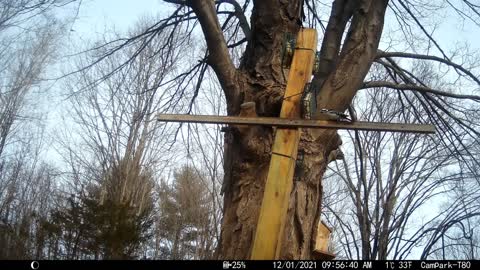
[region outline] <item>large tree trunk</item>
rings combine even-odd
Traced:
[[[191,6],[199,18],[210,52],[209,63],[216,73],[225,92],[229,115],[248,115],[275,116],[279,115],[288,74],[282,74],[281,51],[284,33],[289,32],[294,34],[298,32],[303,0],[289,1],[261,0],[255,1],[251,19],[251,36],[240,68],[236,69],[232,65],[218,22],[211,14],[215,12],[213,2],[205,1],[191,1]],[[318,109],[325,108],[343,111],[347,108],[373,62],[383,25],[383,18],[387,0],[342,1],[336,0],[332,8],[332,13],[322,45],[320,70],[315,76],[313,83],[320,91],[317,99]],[[229,128],[225,135],[225,173],[224,214],[218,258],[239,259],[249,259],[270,162],[272,140],[274,135],[274,128],[250,126]],[[281,257],[285,259],[312,259],[314,235],[319,219],[322,194],[321,180],[328,164],[330,154],[342,143],[334,130],[303,130],[299,149],[305,153],[303,169],[297,170],[291,195]],[[350,19],[351,24],[342,49],[340,44],[346,25]],[[255,108],[251,106],[245,102],[255,102]]]

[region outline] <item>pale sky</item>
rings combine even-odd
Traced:
[[[170,4],[167,4],[161,0],[83,0],[81,4],[80,10],[78,18],[73,26],[74,31],[72,35],[74,35],[82,39],[89,39],[103,33],[105,28],[115,26],[115,29],[119,31],[126,30],[134,24],[137,19],[143,15],[166,15],[169,13],[166,7],[174,7]],[[453,47],[453,44],[457,42],[467,42],[474,48],[480,49],[480,32],[478,26],[473,25],[472,21],[462,21],[450,11],[449,14],[443,13],[439,16],[444,18],[431,18],[435,20],[440,19],[442,25],[435,31],[434,35],[438,40],[441,46],[445,48]],[[428,20],[422,20],[422,23],[429,24]]]
[[[126,30],[134,24],[138,18],[144,15],[155,15],[161,13],[165,8],[165,4],[160,0],[84,0],[81,5],[78,18],[72,28],[74,29],[74,33],[83,38],[90,38],[98,34],[102,34],[106,26],[110,28],[113,24],[118,31]]]

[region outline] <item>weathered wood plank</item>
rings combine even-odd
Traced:
[[[339,122],[320,120],[296,119],[292,119],[268,117],[249,117],[227,116],[195,115],[165,114],[160,114],[156,117],[158,121],[171,122],[201,123],[210,124],[223,124],[246,125],[260,125],[281,127],[288,128],[314,128],[337,129],[375,131],[398,132],[433,134],[435,133],[435,129],[434,125],[422,124],[389,123],[367,122],[359,121],[351,123],[345,122]]]
[[[274,143],[272,149],[272,155],[271,159],[258,221],[252,250],[251,259],[274,259],[279,258],[283,234],[286,221],[289,199],[293,183],[293,177],[298,148],[301,132],[299,128],[291,129],[287,129],[283,127],[279,127],[276,131]],[[301,29],[297,36],[296,48],[291,65],[282,107],[280,114],[280,118],[300,118],[300,104],[301,94],[306,83],[310,80],[316,48],[317,40],[317,34],[315,29]]]

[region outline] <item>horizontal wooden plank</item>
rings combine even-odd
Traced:
[[[313,128],[336,129],[358,130],[373,131],[400,132],[431,134],[435,134],[435,128],[433,125],[423,124],[388,123],[355,121],[354,123],[319,120],[299,119],[291,119],[268,117],[249,117],[227,116],[197,115],[169,114],[160,114],[156,117],[158,121],[169,122],[205,123],[208,124],[223,124],[246,125],[261,125],[282,127],[291,128]]]

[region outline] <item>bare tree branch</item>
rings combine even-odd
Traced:
[[[235,67],[229,54],[227,45],[216,14],[214,2],[210,1],[203,1],[196,0],[188,2],[196,14],[201,25],[207,44],[210,53],[207,60],[209,64],[214,70],[224,91],[228,103],[232,104],[237,97],[239,92],[235,83],[235,79],[237,75]]]
[[[434,94],[436,95],[454,98],[461,99],[467,99],[480,101],[480,96],[474,95],[469,95],[455,94],[438,90],[423,86],[414,84],[399,84],[387,81],[370,81],[364,83],[360,89],[372,88],[376,88],[385,87],[400,90],[408,90]]]
[[[460,71],[467,75],[478,84],[480,85],[480,79],[476,76],[473,73],[462,66],[453,62],[450,60],[435,56],[409,53],[399,52],[387,52],[381,51],[379,50],[377,54],[377,59],[379,58],[396,57],[409,58],[416,59],[431,60],[443,63],[454,68],[455,70]]]
[[[224,3],[228,3],[234,6],[234,13],[237,18],[238,18],[240,26],[247,40],[249,40],[251,36],[251,30],[242,8],[238,2],[234,0],[219,0],[215,2],[218,4]]]
[[[446,59],[449,59],[441,47],[436,40],[436,39],[433,38],[431,34],[428,33],[428,32],[423,25],[408,6],[401,0],[397,0],[400,4],[407,12],[415,22],[420,28],[422,31],[435,46],[442,54]]]
[[[356,1],[346,1],[338,0],[333,2],[331,13],[325,32],[324,40],[322,43],[322,47],[320,51],[320,55],[319,66],[312,82],[312,87],[319,90],[334,67],[338,59],[343,35],[347,24],[353,14],[353,10],[357,5]]]

